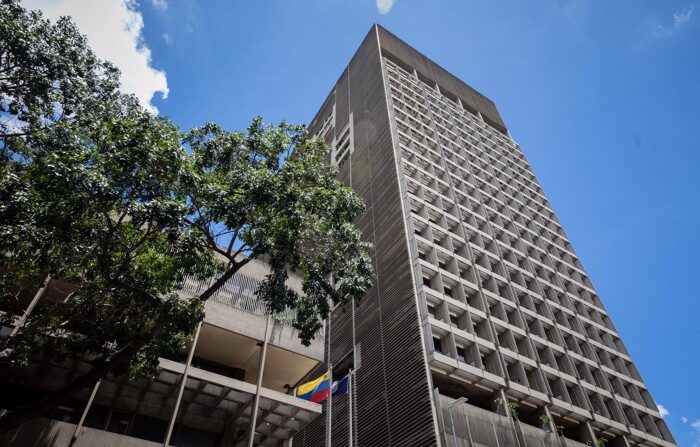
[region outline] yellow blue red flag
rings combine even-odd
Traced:
[[[328,372],[315,379],[300,385],[297,389],[297,397],[313,402],[318,403],[322,402],[328,397],[330,390],[329,378],[329,374]]]

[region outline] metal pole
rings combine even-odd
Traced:
[[[352,375],[352,368],[348,375],[348,416],[349,438],[349,444],[348,442],[349,447],[354,447],[353,436],[353,410],[352,387],[352,382],[353,384]]]
[[[351,309],[352,331],[353,357],[353,369],[351,370],[352,380],[352,385],[349,389],[352,404],[351,405],[351,415],[352,429],[351,434],[354,440],[356,438],[355,434],[356,426],[354,423],[357,415],[356,406],[356,392],[354,375],[360,364],[356,364],[360,354],[357,348],[356,333],[355,302],[354,297],[351,300]],[[350,447],[354,447],[353,443]]]
[[[257,383],[253,406],[251,412],[251,418],[249,430],[248,447],[254,447],[254,439],[256,431],[258,407],[259,408],[260,393],[262,386],[262,380],[263,376],[266,353],[270,336],[271,324],[272,317],[269,314],[266,324],[265,337],[262,346],[259,364]]]
[[[26,320],[42,297],[47,290],[52,278],[49,274],[44,280],[42,284],[25,311],[19,318],[9,336],[10,337],[14,336],[24,324]]]
[[[452,407],[451,405],[448,409],[450,417],[451,425],[451,429],[453,433],[453,447],[456,447],[457,445],[456,430],[454,425],[454,421]]]
[[[469,422],[468,413],[466,410],[464,414],[465,425],[467,430],[467,434],[469,445],[470,446],[472,446],[474,442],[473,439],[471,429]]]
[[[177,417],[182,397],[187,380],[189,370],[196,347],[202,324],[202,322],[200,321],[195,332],[191,348],[189,352],[178,393],[178,394],[168,428],[165,439],[163,443],[164,447],[168,447]]]
[[[465,397],[461,397],[453,401],[448,407],[447,406],[450,417],[451,424],[451,428],[453,432],[453,437],[454,447],[458,446],[457,445],[456,429],[454,423],[453,413],[452,410],[453,406],[466,402],[469,400]]]
[[[293,447],[293,436],[292,438],[288,440],[287,447]],[[293,388],[293,396],[296,397],[297,397],[297,389],[295,388]]]
[[[331,304],[331,309],[327,321],[328,322],[327,329],[327,356],[328,378],[329,395],[328,396],[326,406],[326,447],[331,447],[331,442],[332,410],[332,395],[331,391],[332,385],[332,380],[331,349],[331,333],[332,307],[332,302]]]
[[[96,382],[94,387],[84,410],[82,414],[78,424],[72,436],[70,445],[73,445],[77,439],[83,426],[84,422],[98,390],[101,384],[102,378]]]

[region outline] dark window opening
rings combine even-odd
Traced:
[[[465,348],[458,346],[457,349],[457,353],[458,359],[462,361],[466,361],[466,355]]]
[[[346,376],[350,370],[355,370],[354,363],[355,356],[354,353],[354,349],[352,349],[349,351],[333,365],[333,381],[339,380]]]

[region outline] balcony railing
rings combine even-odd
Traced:
[[[268,306],[256,296],[261,281],[244,274],[236,273],[218,290],[214,294],[210,299],[245,312],[259,316],[264,317],[268,315]],[[193,296],[198,296],[210,286],[212,285],[216,278],[210,278],[207,280],[200,280],[190,275],[185,277],[181,290],[187,294]],[[295,317],[295,312],[289,309],[273,316],[274,321],[291,326]]]

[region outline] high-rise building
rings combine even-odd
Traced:
[[[354,368],[352,444],[364,446],[609,446],[674,446],[674,440],[612,322],[522,152],[509,133],[494,103],[380,26],[374,24],[309,126],[312,133],[322,136],[333,148],[331,160],[339,166],[339,176],[359,193],[368,207],[358,223],[366,239],[374,244],[375,285],[358,306],[348,313],[338,309],[333,316],[327,360],[337,377]],[[332,445],[349,444],[349,404],[344,396],[332,401]],[[326,418],[321,416],[294,438],[294,447],[324,445]]]

